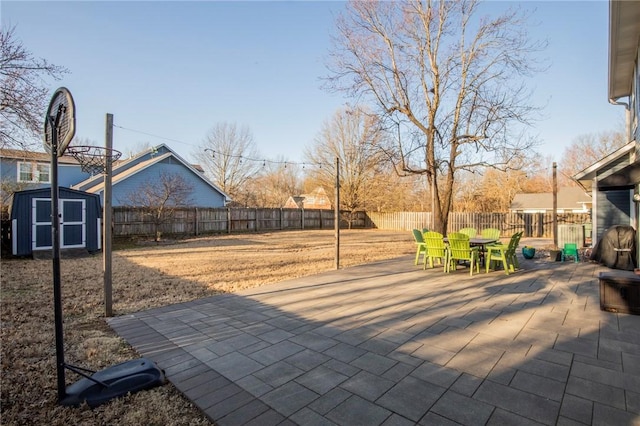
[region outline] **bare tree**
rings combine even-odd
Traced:
[[[152,218],[154,225],[154,234],[155,241],[160,241],[161,235],[160,227],[164,223],[172,219],[177,209],[183,207],[190,205],[192,201],[191,196],[193,189],[193,185],[189,182],[180,174],[163,171],[156,177],[148,179],[141,184],[133,191],[128,194],[123,202],[131,206],[141,208],[144,213]]]
[[[232,198],[241,197],[244,191],[244,187],[248,180],[256,175],[262,164],[254,160],[259,159],[259,155],[250,129],[245,126],[239,126],[234,123],[220,122],[211,129],[203,142],[199,146],[197,151],[192,154],[201,164],[214,183]]]
[[[351,1],[337,23],[337,33],[328,66],[330,74],[326,81],[327,88],[374,102],[381,117],[395,129],[398,136],[389,153],[401,173],[426,175],[431,187],[436,230],[446,231],[448,214],[452,206],[456,173],[461,170],[473,170],[478,167],[508,168],[511,161],[533,146],[536,142],[524,136],[524,131],[534,118],[538,110],[530,104],[530,94],[525,88],[524,79],[533,74],[540,62],[533,60],[530,55],[543,47],[543,43],[531,43],[526,32],[525,13],[510,11],[497,17],[479,17],[479,2],[475,0],[437,1]]]
[[[17,182],[14,180],[3,177],[0,181],[0,214],[3,215],[8,212],[12,196],[16,192],[34,188],[36,185],[32,183],[24,182]]]
[[[40,137],[43,125],[43,119],[51,94],[46,79],[50,78],[56,80],[69,71],[62,67],[49,63],[46,59],[36,58],[25,48],[20,40],[15,36],[15,27],[1,27],[0,32],[0,118],[0,148],[6,148],[10,147],[28,149],[40,142]]]
[[[456,211],[479,212],[503,212],[508,211],[514,198],[517,193],[534,193],[549,192],[553,191],[552,182],[552,172],[551,165],[553,161],[550,157],[532,157],[515,164],[513,169],[505,170],[500,170],[493,168],[486,169],[481,176],[477,173],[467,173],[456,181],[456,198],[453,206]]]
[[[627,143],[624,131],[615,131],[611,130],[598,133],[583,134],[576,137],[569,146],[565,148],[558,168],[563,172],[558,177],[564,184],[568,184],[570,177],[590,166],[604,157],[612,153]]]
[[[289,197],[300,193],[302,189],[302,181],[300,176],[301,172],[299,164],[287,162],[283,157],[275,160],[263,162],[262,169],[258,175],[247,183],[246,188],[246,201],[238,200],[242,204],[250,206],[276,208],[280,208],[284,206]]]
[[[352,213],[363,208],[370,187],[368,183],[373,179],[383,164],[384,158],[381,149],[383,135],[377,117],[359,108],[336,111],[332,119],[325,122],[313,145],[305,150],[305,157],[307,161],[316,165],[308,173],[313,180],[327,189],[331,197],[335,197],[335,159],[339,158],[340,194],[340,208]]]

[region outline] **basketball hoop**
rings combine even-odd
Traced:
[[[105,147],[93,146],[68,146],[65,153],[73,156],[78,162],[82,170],[93,175],[100,173],[103,174],[106,172],[106,163],[109,158],[112,162],[119,159],[121,155],[121,152],[114,149],[110,149]]]

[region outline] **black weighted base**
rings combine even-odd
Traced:
[[[124,362],[86,376],[77,382],[67,387],[65,397],[59,402],[66,406],[77,406],[85,402],[92,408],[102,404],[114,398],[146,389],[161,385],[165,382],[164,373],[151,361],[145,358]],[[81,374],[75,368],[69,368]]]

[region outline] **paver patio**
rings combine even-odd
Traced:
[[[165,370],[168,380],[218,425],[441,425],[513,425],[545,424],[640,425],[640,316],[600,311],[598,273],[608,269],[592,263],[522,261],[523,269],[508,276],[501,271],[471,276],[463,269],[445,275],[441,268],[426,270],[413,265],[413,255],[402,258],[320,274],[230,294],[225,294],[110,319],[109,325],[143,355]]]

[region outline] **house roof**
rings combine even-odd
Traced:
[[[305,200],[305,196],[290,196],[286,204],[290,204],[290,202],[298,206],[298,208],[303,208],[304,200]]]
[[[631,141],[617,150],[606,156],[600,160],[574,175],[573,178],[578,181],[587,188],[592,187],[592,182],[597,176],[598,180],[598,186],[620,186],[627,185],[635,179],[640,171],[640,164],[636,164],[636,141]]]
[[[634,65],[636,59],[640,34],[640,1],[618,1],[610,0],[609,7],[610,30],[609,35],[609,99],[615,99],[631,95]]]
[[[165,154],[146,160],[127,168],[126,165],[113,170],[112,184],[116,184],[156,163],[161,161],[171,156],[170,152]],[[100,192],[104,189],[104,180],[102,175],[96,175],[74,186],[75,187],[82,188],[86,191],[91,193]]]
[[[521,193],[516,194],[511,204],[511,210],[553,210],[553,193]],[[564,187],[558,189],[557,198],[557,208],[565,210],[580,209],[585,204],[590,204],[592,201],[591,196],[582,189],[577,187]]]
[[[230,197],[214,184],[204,177],[205,176],[192,165],[183,159],[166,145],[162,144],[149,149],[127,160],[121,161],[113,170],[112,183],[115,184],[148,168],[170,157],[174,158],[184,166],[190,170],[207,184],[220,193],[229,201]],[[102,175],[95,175],[73,186],[74,188],[93,193],[101,192],[104,188],[104,180]],[[149,158],[143,159],[145,157]]]
[[[4,158],[27,161],[48,163],[51,161],[51,157],[50,153],[29,151],[17,149],[0,149],[0,158]],[[68,156],[58,157],[58,164],[78,164],[74,157]]]

